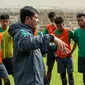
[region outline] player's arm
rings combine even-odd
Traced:
[[[73,54],[73,53],[75,49],[77,44],[74,40],[74,32],[71,30],[69,30],[69,38],[73,40],[74,42],[73,47],[72,45],[71,53],[70,51],[69,55]],[[69,39],[69,41],[70,41],[70,40]]]

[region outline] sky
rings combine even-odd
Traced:
[[[33,6],[37,8],[43,7],[42,8],[47,7],[50,8],[48,7],[52,7],[56,8],[54,7],[60,8],[64,8],[77,9],[77,8],[80,9],[85,8],[85,0],[0,0],[0,8],[18,8],[19,7],[20,8],[27,5]]]

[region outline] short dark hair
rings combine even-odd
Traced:
[[[56,17],[55,21],[54,19],[55,24],[60,24],[64,22],[63,18],[61,17]]]
[[[50,12],[49,14],[48,12],[48,17],[50,18],[54,18],[52,17],[56,16],[55,12]]]
[[[85,13],[79,13],[79,15],[78,13],[76,17],[78,18],[84,16],[85,18]]]
[[[30,18],[34,16],[36,14],[38,14],[38,11],[34,8],[30,6],[27,6],[23,7],[20,11],[20,19],[22,23],[25,21],[26,16],[29,16]]]
[[[9,19],[10,18],[8,14],[3,14],[1,15],[0,16],[0,20],[7,19]]]

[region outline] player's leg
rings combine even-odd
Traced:
[[[74,85],[74,81],[73,72],[73,62],[72,58],[68,57],[66,59],[66,66],[68,74],[69,85]]]
[[[55,60],[55,53],[53,52],[48,52],[47,57],[47,67],[48,65],[47,73],[47,77],[50,83],[50,81],[52,76],[52,72]]]
[[[84,85],[85,85],[85,58],[83,57],[78,57],[78,72],[83,73],[83,81]]]
[[[70,72],[68,74],[69,81],[69,85],[74,85],[74,81],[73,74],[74,73]]]
[[[66,71],[66,65],[64,61],[65,61],[65,59],[59,58],[58,57],[57,64],[58,73],[60,73],[60,77],[62,82],[62,85],[67,85],[67,84]]]
[[[62,85],[67,85],[67,83],[66,72],[62,73],[60,73],[61,81],[62,81]]]

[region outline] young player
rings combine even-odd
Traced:
[[[73,69],[72,54],[76,46],[76,43],[74,43],[74,45],[72,49],[73,50],[71,50],[70,43],[72,38],[74,41],[74,36],[73,31],[68,28],[65,28],[64,25],[64,21],[62,17],[58,17],[55,19],[55,23],[57,27],[57,30],[56,30],[52,33],[56,35],[55,36],[65,42],[68,46],[67,48],[70,50],[72,51],[70,53],[69,54],[65,54],[61,52],[58,50],[56,52],[57,58],[56,56],[57,62],[58,73],[60,73],[61,81],[62,81],[62,85],[67,85],[67,81],[66,72],[67,70],[68,75],[69,85],[74,85],[73,70]]]

